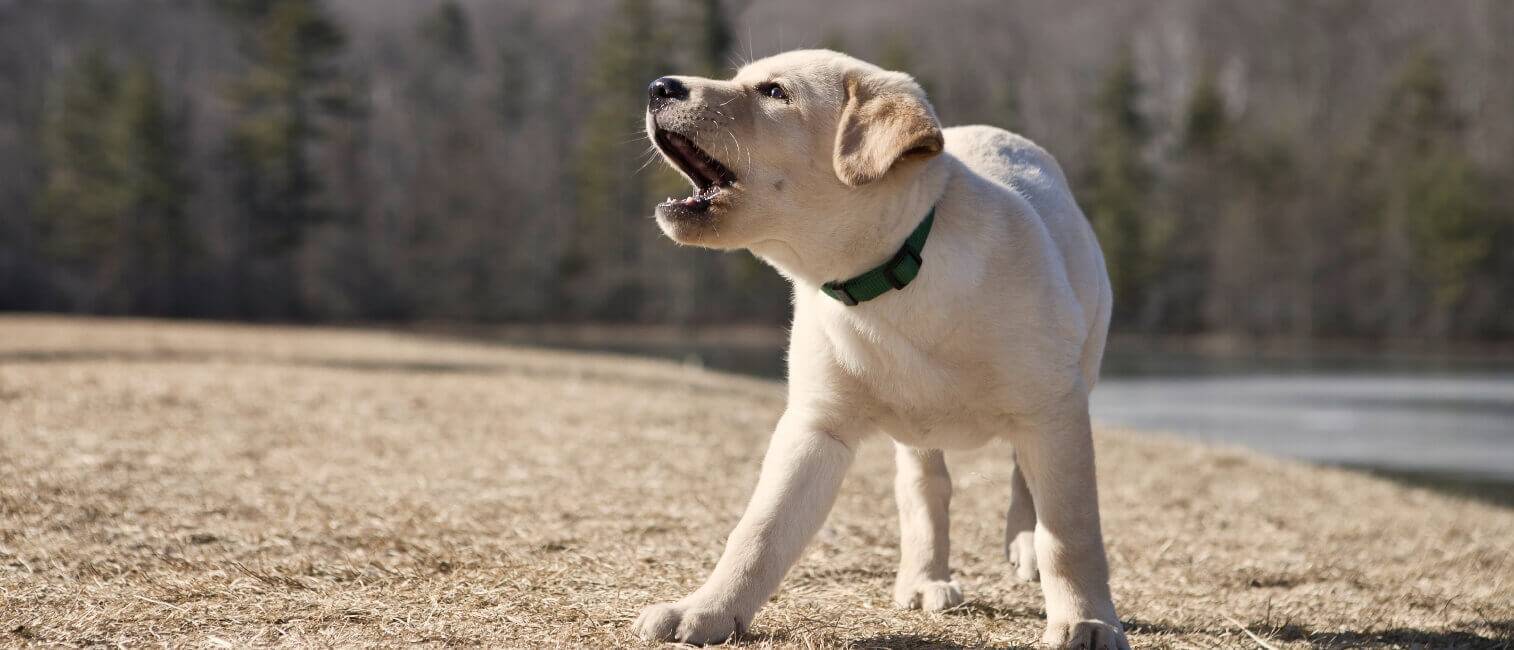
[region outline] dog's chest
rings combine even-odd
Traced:
[[[903,337],[861,332],[848,326],[832,330],[830,337],[839,361],[870,395],[879,424],[890,437],[909,445],[927,448],[968,448],[978,446],[1004,432],[1005,404],[994,380],[996,372],[991,359],[980,354],[965,353],[958,349],[923,349]]]

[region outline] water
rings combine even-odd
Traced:
[[[1368,468],[1401,476],[1429,476],[1447,480],[1489,482],[1514,486],[1514,361],[1456,361],[1441,359],[1308,355],[1282,357],[1211,356],[1114,348],[1106,355],[1101,382],[1093,395],[1091,410],[1096,423],[1171,433],[1207,442],[1241,445],[1269,453],[1323,463]],[[729,371],[781,379],[784,372],[783,350],[777,345],[619,344],[575,344],[570,347],[659,357]]]
[[[1514,482],[1514,364],[1359,359],[1346,362],[1303,357],[1285,363],[1237,359],[1203,360],[1197,357],[1153,373],[1150,362],[1128,354],[1111,355],[1109,373],[1093,395],[1092,412],[1097,421],[1139,429],[1166,431],[1209,442],[1242,445],[1270,453],[1326,463],[1441,476]]]

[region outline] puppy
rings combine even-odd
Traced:
[[[997,437],[1012,441],[1012,488],[1005,545],[1017,577],[1042,583],[1048,617],[1043,644],[1098,648],[1128,648],[1111,599],[1099,519],[1088,403],[1103,353],[1112,299],[1102,253],[1054,158],[1021,136],[984,125],[943,129],[915,80],[832,51],[792,51],[751,63],[729,80],[665,76],[651,84],[645,127],[663,156],[695,185],[693,195],[656,206],[660,229],[678,243],[722,249],[748,248],[792,283],[795,310],[790,343],[787,405],[771,440],[753,497],[705,584],[680,601],[648,607],[633,625],[644,639],[718,643],[746,629],[828,514],[859,443],[879,431],[895,444],[902,550],[893,599],[899,606],[939,611],[964,599],[948,568],[948,514],[951,486],[942,450],[975,448]]]

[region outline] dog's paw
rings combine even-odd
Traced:
[[[642,611],[633,626],[639,636],[646,641],[672,641],[699,645],[723,643],[744,632],[750,620],[718,607],[712,607],[684,601],[649,606]]]
[[[1128,642],[1120,626],[1097,620],[1084,620],[1072,622],[1050,622],[1041,640],[1042,646],[1054,648],[1071,648],[1091,650],[1131,650]]]
[[[1013,538],[1008,545],[1008,559],[1014,568],[1016,577],[1020,580],[1026,582],[1034,582],[1039,580],[1039,574],[1034,544],[1034,531],[1022,531]]]
[[[959,585],[953,581],[921,580],[896,584],[894,595],[894,604],[901,609],[919,609],[925,611],[939,611],[960,605],[964,599]]]

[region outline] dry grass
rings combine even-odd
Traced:
[[[0,320],[0,645],[470,644],[508,647],[639,646],[627,626],[642,605],[683,595],[708,571],[752,484],[765,437],[783,405],[778,385],[649,361],[446,342],[369,332],[10,317]],[[1103,508],[1117,602],[1137,647],[1501,647],[1514,631],[1514,511],[1401,486],[1379,479],[1118,431],[1098,433]],[[866,447],[829,522],[744,642],[758,646],[1018,646],[1035,642],[1042,625],[1038,588],[1012,582],[999,551],[1006,495],[1003,446],[955,456],[954,559],[970,603],[944,615],[894,611],[888,604],[896,542],[887,445]]]

